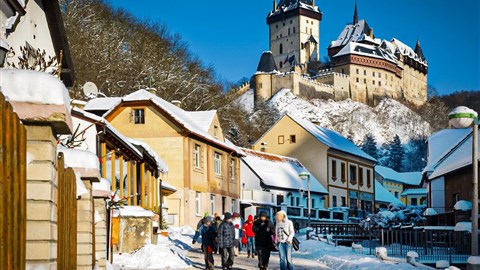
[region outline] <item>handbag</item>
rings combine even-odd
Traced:
[[[241,240],[241,242],[243,245],[247,245],[248,240],[246,236],[244,235]]]
[[[292,240],[292,245],[294,250],[297,251],[299,250],[300,243],[298,239],[294,236]],[[285,231],[283,231],[287,236],[288,237],[289,237],[289,233],[288,235]]]

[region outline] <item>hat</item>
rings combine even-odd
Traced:
[[[265,213],[267,212],[262,211],[259,213],[259,217],[267,217],[269,216]]]
[[[253,221],[253,216],[251,215],[248,216],[248,221],[251,222]]]
[[[233,215],[234,218],[239,217],[239,214],[236,212],[234,212]]]
[[[225,212],[224,216],[224,220],[227,220],[232,218],[232,214],[228,212]]]
[[[213,220],[214,219],[210,216],[206,216],[208,217],[205,217],[204,223],[208,222],[212,222]]]
[[[209,213],[207,212],[204,213],[204,218],[207,218],[209,215]]]

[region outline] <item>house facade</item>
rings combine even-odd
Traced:
[[[374,181],[374,165],[376,160],[361,150],[350,141],[334,131],[320,127],[306,120],[288,114],[285,115],[253,145],[254,150],[292,157],[298,159],[320,182],[327,190],[329,195],[326,201],[326,207],[347,207],[353,210],[363,210],[371,213],[374,209],[375,192]]]
[[[452,212],[456,203],[460,200],[471,201],[472,191],[472,140],[472,129],[444,129],[430,136],[428,140],[428,160],[426,168],[424,170],[424,179],[427,185],[428,206],[435,209],[439,214],[447,212]]]
[[[257,215],[262,211],[267,212],[272,219],[278,210],[285,210],[292,221],[296,224],[298,228],[305,227],[308,216],[308,180],[302,180],[299,176],[300,173],[311,173],[297,159],[246,149],[242,149],[244,155],[241,159],[241,201],[240,214],[245,217],[249,215]],[[329,211],[325,211],[325,202],[328,193],[318,179],[311,175],[310,178],[310,193],[311,217],[313,221],[318,221],[326,219],[332,219]]]
[[[175,193],[165,199],[169,209],[168,223],[176,225],[188,225],[194,227],[204,213],[234,211],[238,211],[240,194],[239,176],[240,174],[238,150],[234,145],[225,140],[218,118],[215,111],[191,112],[186,111],[175,105],[164,100],[145,90],[140,90],[122,98],[94,99],[87,104],[84,109],[104,116],[114,127],[127,137],[142,141],[150,146],[169,166],[169,170],[165,180],[177,189]]]
[[[387,190],[404,204],[408,206],[409,205],[422,205],[426,204],[427,195],[426,190],[423,185],[421,172],[397,172],[390,168],[382,166],[377,165],[375,168],[375,177],[377,181],[381,183],[383,187]]]

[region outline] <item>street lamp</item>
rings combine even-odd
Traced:
[[[307,201],[308,207],[308,215],[307,236],[307,240],[311,239],[310,238],[311,217],[311,206],[310,187],[310,173],[306,172],[303,172],[299,174],[299,177],[303,180],[307,180],[308,198],[307,197],[308,203]]]
[[[478,239],[478,211],[479,213],[478,204],[478,113],[473,110],[465,106],[461,106],[456,108],[448,114],[450,124],[455,128],[468,128],[473,126],[472,161],[473,170],[473,174],[472,211],[472,233],[471,248],[472,256],[478,256],[479,252]]]

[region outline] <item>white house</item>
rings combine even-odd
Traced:
[[[297,159],[255,151],[248,149],[242,149],[245,155],[241,160],[241,213],[242,216],[257,215],[262,211],[266,211],[272,217],[276,211],[281,209],[286,211],[290,218],[299,226],[305,225],[308,215],[308,181],[300,179],[299,174],[303,172],[309,172]],[[325,198],[328,193],[324,186],[311,174],[310,179],[311,205],[311,215],[312,219],[318,221],[322,219],[331,219],[330,212],[320,210],[324,209]]]

